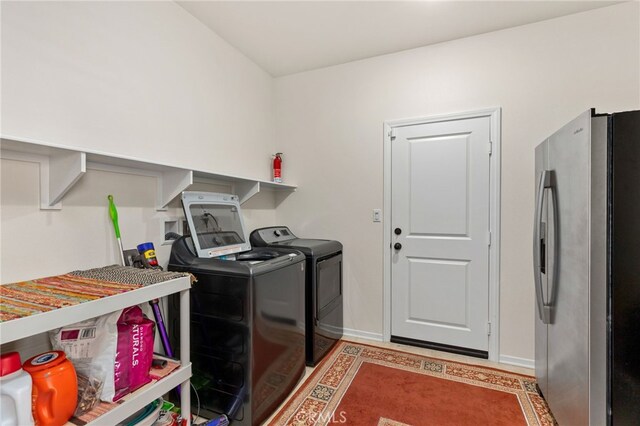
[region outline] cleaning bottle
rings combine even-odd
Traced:
[[[51,351],[29,358],[23,365],[24,370],[31,375],[33,381],[32,398],[32,404],[33,414],[38,426],[62,426],[71,418],[75,410],[77,401],[77,377],[75,369],[63,351]]]
[[[31,376],[21,368],[22,363],[18,352],[10,352],[0,355],[0,414],[0,426],[34,426],[31,407],[32,381]]]

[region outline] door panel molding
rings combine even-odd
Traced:
[[[384,175],[383,198],[383,273],[383,341],[391,341],[391,263],[393,252],[391,245],[393,232],[391,218],[391,152],[394,129],[407,126],[486,117],[490,117],[490,134],[491,146],[487,146],[487,154],[491,153],[490,160],[490,176],[489,225],[490,233],[487,237],[487,244],[490,244],[489,253],[489,320],[491,324],[491,332],[489,336],[488,355],[489,359],[498,362],[500,357],[499,343],[500,325],[499,317],[500,307],[500,206],[501,138],[501,107],[473,111],[424,117],[385,121],[383,127],[383,165]],[[431,238],[451,238],[456,239],[461,238],[453,235],[447,236],[435,235]]]
[[[407,138],[410,159],[409,164],[409,203],[412,208],[409,212],[409,227],[407,231],[413,236],[416,232],[433,235],[446,235],[469,236],[469,190],[472,171],[470,169],[470,133],[466,132],[453,135],[432,137]],[[427,167],[421,162],[415,162],[421,151],[426,152],[435,152],[441,154],[445,151],[455,151],[460,158],[455,164],[443,164],[439,161],[435,161]],[[455,195],[441,182],[446,181],[451,185],[465,188],[460,193]],[[431,214],[424,214],[424,204],[430,204]],[[422,197],[425,191],[429,191],[432,195],[428,201]],[[447,215],[438,210],[438,205],[449,211]],[[416,181],[423,182],[418,188],[411,183]],[[422,214],[416,214],[413,207],[422,210]],[[429,189],[424,188],[429,185]]]

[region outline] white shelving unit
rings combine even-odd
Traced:
[[[296,190],[296,185],[281,184],[263,180],[199,170],[152,162],[108,153],[79,149],[11,136],[3,135],[0,139],[0,157],[5,159],[36,162],[40,164],[40,182],[41,210],[58,210],[62,208],[62,201],[65,195],[82,177],[88,169],[157,177],[157,210],[166,210],[168,204],[183,191],[196,182],[218,184],[223,183],[232,185],[232,192],[238,196],[242,204],[261,191],[277,191],[288,195]]]
[[[159,397],[167,393],[179,385],[182,385],[182,389],[188,390],[191,376],[191,365],[174,370],[169,376],[157,381],[151,383],[124,397],[116,408],[107,412],[85,426],[96,426],[117,425],[123,420],[132,415]],[[185,394],[190,396],[190,392],[181,392],[182,415],[189,419],[190,409],[189,405],[184,405]],[[65,426],[74,426],[74,424],[69,422]]]
[[[124,293],[54,310],[0,323],[0,345],[70,324],[85,320],[131,306],[176,293],[180,293],[180,342],[181,366],[167,377],[151,383],[124,398],[122,403],[89,424],[94,425],[113,425],[133,414],[157,398],[179,385],[188,391],[181,392],[181,407],[184,418],[190,419],[190,381],[191,373],[189,329],[190,308],[189,293],[191,284],[188,276],[146,286]]]

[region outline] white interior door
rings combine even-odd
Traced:
[[[391,340],[411,339],[447,347],[463,348],[484,353],[488,352],[490,208],[490,116],[395,127],[391,145],[391,222],[392,226],[391,247]]]

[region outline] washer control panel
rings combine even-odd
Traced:
[[[270,227],[258,229],[252,232],[251,239],[254,241],[251,243],[255,245],[256,241],[262,245],[269,245],[278,243],[298,238],[285,226],[276,226],[274,227]]]

